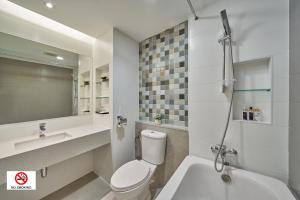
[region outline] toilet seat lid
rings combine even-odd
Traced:
[[[136,187],[146,180],[148,177],[150,173],[150,169],[148,166],[144,165],[139,161],[137,160],[133,160],[121,166],[113,175],[111,179],[111,185],[114,190],[120,191],[124,191],[132,189]]]

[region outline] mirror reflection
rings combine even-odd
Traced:
[[[4,124],[54,118],[86,114],[90,114],[92,96],[91,77],[91,58],[64,50],[25,39],[3,33],[0,33],[0,97],[1,101],[0,108],[0,124]]]

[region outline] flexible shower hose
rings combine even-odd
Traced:
[[[232,44],[231,37],[229,37],[229,47],[231,59],[232,75],[232,87],[230,103],[226,122],[225,127],[220,145],[220,147],[216,155],[214,162],[214,167],[217,172],[222,172],[224,168],[225,162],[225,155],[222,149],[226,136],[228,129],[232,108],[233,103],[234,85],[235,82],[234,75],[233,59]],[[224,54],[223,61],[223,68],[225,71],[226,59],[226,42],[224,39],[223,48],[223,56]],[[220,155],[221,157],[221,167],[222,168],[218,169],[217,162]]]

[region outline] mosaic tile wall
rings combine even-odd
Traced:
[[[160,114],[162,119],[162,123],[188,127],[188,43],[188,22],[185,22],[154,36],[143,41],[139,45],[139,116],[140,120],[149,121],[155,121],[154,118],[157,114]]]

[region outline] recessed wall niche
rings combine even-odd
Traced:
[[[96,108],[95,112],[102,115],[109,114],[110,106],[109,101],[110,103],[110,99],[109,80],[109,64],[108,64],[96,68]]]
[[[272,75],[272,70],[271,66],[272,60],[269,56],[268,58],[255,59],[236,63],[234,65],[234,69],[235,77],[236,81],[234,89],[233,106],[233,120],[237,120],[253,122],[262,123],[271,123],[272,119]],[[254,115],[252,120],[250,112]]]

